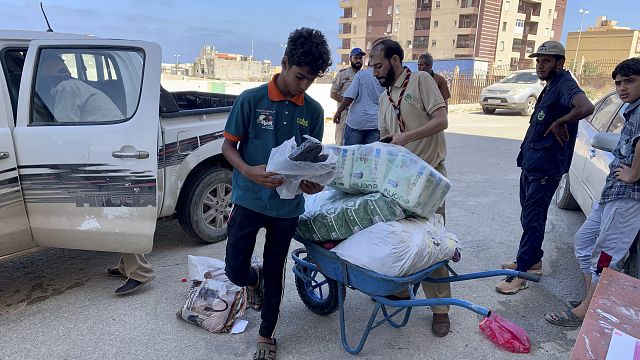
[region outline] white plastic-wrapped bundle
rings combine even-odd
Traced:
[[[403,147],[378,142],[366,145],[350,146],[327,146],[326,148],[338,156],[338,174],[330,184],[333,188],[352,193],[366,193],[379,192],[393,199],[402,207],[420,216],[429,217],[441,206],[450,187],[449,181],[423,160]]]
[[[452,259],[459,244],[457,237],[445,231],[440,214],[429,218],[408,218],[396,221],[378,223],[348,238],[331,250],[343,259],[351,263],[387,276],[406,276],[425,269],[438,262]]]

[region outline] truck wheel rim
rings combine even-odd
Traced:
[[[220,184],[213,187],[205,196],[202,207],[203,215],[203,219],[206,225],[214,229],[219,230],[225,228],[231,212],[231,186],[227,184]]]

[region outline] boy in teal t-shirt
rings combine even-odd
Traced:
[[[283,290],[283,278],[289,246],[298,222],[298,216],[304,212],[304,199],[301,194],[292,199],[280,199],[275,189],[283,183],[283,179],[273,178],[277,174],[265,171],[271,149],[294,136],[298,144],[302,143],[304,135],[309,135],[317,139],[322,140],[324,114],[321,105],[305,93],[316,78],[323,75],[331,64],[330,52],[326,39],[320,31],[301,27],[290,34],[282,63],[282,72],[275,75],[269,83],[243,92],[235,102],[226,125],[222,150],[225,157],[233,167],[232,192],[233,209],[228,224],[228,236],[225,261],[227,277],[238,286],[246,286],[249,305],[261,310],[262,322],[259,329],[258,346],[253,359],[275,359],[276,347],[275,333]],[[266,229],[263,257],[263,265],[252,265],[251,260],[258,232],[262,228]],[[311,194],[319,192],[324,188],[319,184],[303,181],[299,187],[304,193]]]

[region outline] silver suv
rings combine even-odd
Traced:
[[[493,114],[498,109],[519,110],[522,115],[529,116],[533,112],[538,97],[544,87],[543,83],[538,77],[535,70],[521,70],[510,74],[499,82],[482,89],[479,100],[481,106],[484,113],[489,114]]]

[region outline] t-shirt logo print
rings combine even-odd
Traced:
[[[411,103],[413,97],[411,93],[406,93],[408,94],[405,94],[404,98],[405,102],[410,103]]]
[[[545,116],[545,114],[543,110],[542,110],[538,113],[537,117],[538,121],[543,121]]]
[[[264,129],[272,129],[274,128],[273,123],[272,111],[262,110],[258,110],[259,115],[257,119],[257,122],[260,127]]]

